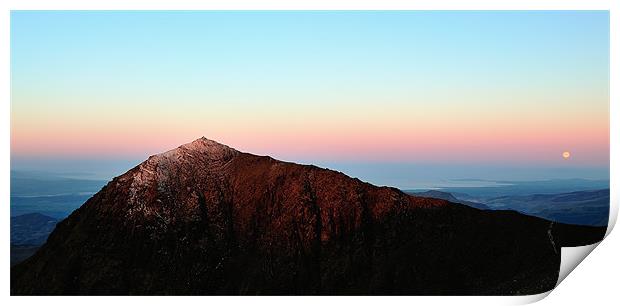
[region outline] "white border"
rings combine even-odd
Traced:
[[[202,0],[181,0],[175,1],[153,0],[131,0],[83,1],[61,0],[56,1],[34,0],[9,1],[8,8],[14,10],[27,9],[52,9],[57,10],[68,9],[72,10],[93,9],[107,9],[118,10],[135,9],[142,10],[146,9],[159,10],[173,9],[178,10],[235,10],[239,9],[248,10],[336,10],[340,9],[349,10],[402,10],[406,9],[417,10],[554,10],[609,10],[612,1],[604,0],[592,0],[588,1],[576,0],[564,0],[560,1],[548,0],[497,1],[487,0],[452,0],[430,1],[384,0],[380,1],[374,0],[319,0],[309,1],[264,0],[260,1],[250,0],[230,0],[224,1]]]
[[[10,113],[10,56],[9,52],[10,18],[10,10],[41,10],[50,9],[59,10],[66,9],[77,10],[104,9],[108,10],[151,9],[165,9],[186,10],[209,9],[227,10],[232,9],[288,10],[303,9],[319,10],[352,9],[358,10],[389,9],[442,10],[610,10],[611,25],[610,80],[611,84],[618,84],[619,63],[617,57],[619,51],[618,44],[620,1],[592,0],[588,1],[564,0],[509,0],[494,1],[466,0],[462,1],[450,0],[439,1],[355,0],[346,1],[324,0],[289,1],[283,0],[230,0],[226,1],[188,0],[167,1],[157,0],[124,0],[90,1],[65,0],[47,1],[40,0],[24,1],[4,0],[0,5],[4,8],[0,17],[2,28],[0,39],[4,44],[0,62],[4,68],[0,90],[5,96],[0,113],[0,135],[3,146],[0,152],[0,194],[4,200],[4,208],[0,217],[3,225],[0,231],[4,242],[0,245],[2,262],[7,264],[0,264],[0,278],[5,300],[9,294],[9,221]],[[238,303],[257,305],[294,304],[316,305],[326,303],[334,304],[351,303],[370,305],[381,303],[407,303],[418,302],[424,304],[430,303],[443,305],[464,304],[478,305],[517,304],[534,301],[544,298],[547,294],[525,297],[332,297],[306,297],[302,298],[288,297],[279,298],[219,297],[209,298],[208,302],[225,304]],[[605,279],[611,284],[617,281],[618,265],[615,261],[617,257],[619,240],[616,234],[612,241],[604,241],[602,245],[609,245],[609,250],[615,250],[615,254],[599,254],[606,251],[593,251],[600,258],[607,258],[608,262],[597,262],[595,266],[599,269],[604,269],[608,266],[615,267],[612,274],[604,274],[602,270],[590,277],[599,278],[599,282],[594,282],[599,287],[588,286],[593,283],[590,279],[581,279],[573,290],[561,290],[564,296],[558,298],[552,294],[549,302],[561,303],[574,301],[573,297],[578,297],[585,302],[599,299],[604,293],[595,290],[601,287],[600,278]],[[167,305],[181,300],[185,302],[206,302],[205,298],[197,297],[130,297],[82,298],[61,297],[57,298],[25,297],[9,297],[7,302],[11,305],[45,304],[82,305],[86,303],[100,305],[121,302],[140,302],[155,305]],[[610,90],[611,140],[611,192],[612,210],[608,235],[616,221],[619,196],[616,186],[618,179],[618,142],[620,129],[619,122],[618,90],[612,86]],[[611,286],[606,293],[610,298],[615,296]],[[588,292],[597,292],[597,298],[588,296]],[[572,285],[577,281],[569,279]]]

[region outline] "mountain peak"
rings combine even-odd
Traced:
[[[179,160],[183,157],[196,157],[200,156],[210,160],[227,160],[238,153],[238,151],[218,142],[207,138],[203,136],[191,142],[182,145],[172,150],[153,156],[156,160],[167,159],[174,159]]]
[[[239,151],[205,137],[201,137],[189,143],[184,144],[174,149],[155,155],[150,156],[147,160],[143,162],[134,169],[121,176],[123,180],[128,179],[132,181],[131,191],[135,195],[130,199],[134,200],[143,191],[144,187],[159,182],[168,180],[172,176],[182,172],[187,177],[193,176],[195,172],[206,171],[209,173],[220,168],[240,153]]]
[[[213,140],[207,138],[203,136],[189,143],[180,146],[177,148],[181,148],[193,151],[198,151],[205,152],[217,150],[232,150],[232,148]]]

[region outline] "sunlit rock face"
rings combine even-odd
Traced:
[[[43,247],[31,258],[12,269],[11,294],[180,294],[217,295],[226,294],[408,294],[416,295],[445,294],[533,294],[550,290],[557,281],[561,246],[585,244],[600,239],[605,232],[604,228],[568,226],[505,211],[482,211],[442,200],[407,195],[394,188],[374,186],[332,170],[285,162],[241,152],[204,138],[150,158],[121,176],[115,178],[64,221],[60,222]]]

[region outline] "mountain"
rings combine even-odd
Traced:
[[[10,265],[13,266],[17,264],[22,262],[33,255],[40,247],[40,245],[35,246],[33,245],[16,245],[10,244]]]
[[[38,213],[31,213],[10,218],[10,247],[11,265],[17,264],[34,254],[39,247],[44,244],[48,236],[53,230],[57,222],[57,219]]]
[[[505,196],[489,199],[485,203],[495,209],[512,209],[526,214],[540,217],[559,222],[582,225],[606,226],[608,222],[610,203],[610,193],[609,189],[601,189],[603,190],[583,191],[579,191],[567,193],[553,194],[539,194],[519,196]]]
[[[57,219],[38,213],[31,213],[23,215],[11,217],[10,222],[11,233],[10,237],[12,245],[42,245],[46,240],[48,236],[53,230],[57,222]]]
[[[460,200],[455,197],[450,193],[437,190],[427,190],[429,191],[417,192],[407,192],[407,193],[415,196],[433,198],[438,199],[442,199],[453,203],[457,203],[466,205],[475,208],[485,210],[491,209],[490,207],[484,204],[476,202],[470,201]]]
[[[588,244],[601,240],[605,232],[605,227],[568,226],[509,211],[483,211],[443,200],[411,196],[391,187],[378,187],[327,169],[279,161],[269,157],[242,153],[204,137],[176,149],[154,156],[110,182],[78,209],[60,223],[35,255],[11,269],[11,295],[280,295],[303,294],[344,295],[415,295],[534,294],[552,289],[557,281],[561,247]]]

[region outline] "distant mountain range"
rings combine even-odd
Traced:
[[[596,190],[578,191],[567,193],[549,194],[516,195],[495,197],[483,200],[483,203],[459,199],[451,193],[437,190],[432,190],[421,192],[407,192],[410,194],[433,198],[442,199],[480,209],[509,210],[514,210],[522,213],[547,219],[552,221],[570,224],[597,226],[606,226],[609,218],[610,197],[610,193],[609,189]],[[468,194],[460,193],[457,197],[470,198],[474,198]],[[498,188],[496,187],[486,187],[489,188]]]
[[[45,243],[32,257],[11,268],[11,294],[16,295],[195,295],[359,295],[472,295],[538,294],[552,289],[557,281],[562,247],[590,244],[601,240],[607,228],[561,224],[511,211],[480,210],[441,199],[408,195],[395,188],[374,186],[338,172],[309,165],[301,165],[241,152],[204,137],[170,151],[156,155],[108,183],[82,206],[58,224]]]
[[[555,194],[539,194],[520,196],[505,196],[489,199],[484,203],[495,209],[512,209],[527,214],[559,222],[574,224],[600,226],[606,226],[608,222],[610,203],[610,189],[602,189],[604,190],[583,191]]]
[[[462,200],[484,203],[490,199],[505,196],[520,196],[536,194],[553,194],[568,193],[578,191],[586,191],[610,189],[609,180],[575,179],[551,179],[549,180],[521,181],[489,181],[495,184],[494,186],[484,187],[451,187],[441,188],[441,191],[448,192]],[[470,181],[468,180],[459,180],[462,181]]]

